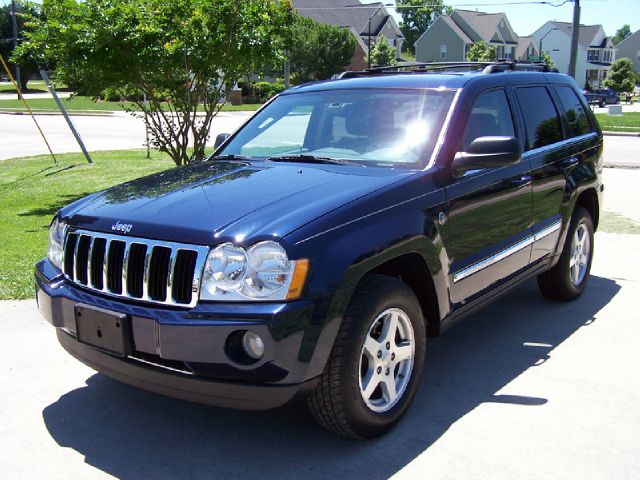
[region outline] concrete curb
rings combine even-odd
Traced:
[[[603,135],[608,136],[632,137],[640,137],[640,132],[628,132],[608,131],[602,131]]]
[[[628,169],[640,169],[640,164],[636,164],[617,162],[613,162],[609,163],[605,161],[604,168]]]

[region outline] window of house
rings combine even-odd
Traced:
[[[572,88],[564,86],[562,86],[557,88],[558,95],[566,116],[570,130],[570,137],[582,135],[591,131],[588,119],[583,106]]]
[[[471,112],[468,118],[463,135],[463,143],[462,147],[465,151],[472,141],[479,137],[486,136],[507,136],[511,137],[515,136],[513,120],[511,111],[504,89],[499,89],[480,94],[474,101]]]
[[[447,45],[445,44],[441,44],[440,47],[440,57],[441,59],[445,59],[447,55]]]
[[[527,150],[533,149],[545,146],[562,140],[561,122],[555,107],[547,89],[542,87],[524,87],[516,88],[516,96],[520,105],[525,123],[527,142]]]

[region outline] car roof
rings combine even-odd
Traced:
[[[422,72],[387,72],[383,74],[357,75],[346,78],[316,82],[300,85],[283,92],[284,95],[289,94],[337,90],[386,88],[407,89],[460,89],[477,82],[495,84],[520,84],[529,82],[534,83],[554,83],[569,84],[573,81],[566,75],[548,72],[514,71],[491,73],[484,73],[480,71],[472,71],[470,72],[450,72],[444,73]]]

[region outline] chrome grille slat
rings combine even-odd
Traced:
[[[111,242],[111,238],[106,238],[105,251],[103,263],[103,285],[102,292],[108,292],[108,279],[109,259]]]
[[[143,288],[142,299],[149,301],[149,279],[152,255],[152,253],[156,246],[152,247],[147,247],[144,264],[143,277]]]
[[[156,304],[180,307],[193,307],[198,303],[200,284],[204,267],[209,250],[208,246],[192,245],[122,236],[84,230],[70,230],[66,239],[73,238],[73,261],[68,263],[71,268],[63,273],[68,280],[83,287],[109,296]],[[92,280],[92,268],[96,276],[102,275],[102,286]],[[116,273],[120,278],[112,279],[114,265],[118,268],[122,261],[122,270]],[[161,297],[164,288],[157,285],[167,285],[164,299],[152,298],[152,296]],[[136,260],[131,261],[131,252],[133,244],[139,244],[134,248]],[[130,290],[137,290],[140,294],[140,281],[142,281],[142,295],[134,295]],[[150,293],[150,282],[151,278],[156,286],[154,293]],[[174,288],[179,289],[178,302],[174,298]],[[176,267],[181,274],[179,279],[175,277]],[[188,301],[184,293],[188,291],[192,292]],[[162,279],[156,279],[153,275],[161,274]],[[100,261],[102,265],[91,265],[95,261]],[[118,291],[118,280],[122,282],[120,291]],[[86,258],[86,265],[82,264],[84,254]],[[103,244],[104,256],[100,253]],[[154,261],[154,250],[158,256]],[[180,283],[181,279],[190,285]],[[80,281],[86,276],[87,282]],[[132,282],[130,289],[127,280]],[[133,270],[129,271],[130,263]],[[181,250],[183,255],[177,255]]]

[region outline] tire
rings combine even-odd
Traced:
[[[585,208],[576,206],[571,220],[561,255],[557,263],[554,267],[538,276],[538,285],[542,294],[549,299],[557,301],[569,301],[574,300],[581,296],[588,283],[594,250],[594,230],[592,218]]]
[[[605,99],[601,99],[598,104],[599,106],[599,107],[603,108],[606,107],[606,101]]]
[[[397,424],[409,407],[416,393],[423,369],[426,341],[426,330],[420,305],[412,290],[404,283],[394,278],[380,275],[371,275],[363,279],[347,309],[325,369],[315,390],[308,399],[308,406],[315,419],[325,428],[344,437],[362,439],[373,438],[383,434]],[[388,332],[391,325],[396,325],[393,336]],[[394,401],[391,389],[395,389],[397,394]]]

